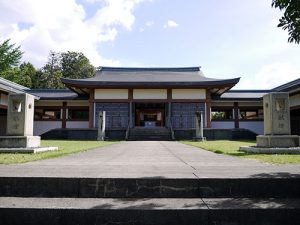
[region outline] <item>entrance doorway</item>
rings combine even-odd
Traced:
[[[135,103],[135,126],[138,126],[150,128],[157,127],[161,127],[165,126],[165,103]]]

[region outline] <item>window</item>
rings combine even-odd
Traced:
[[[87,109],[75,109],[69,108],[68,111],[67,119],[70,120],[89,120],[89,110]]]
[[[212,109],[211,115],[211,119],[214,120],[232,120],[233,118],[233,113],[232,109],[228,109],[224,110],[220,109],[221,110],[217,109]]]
[[[37,120],[60,120],[61,118],[61,110],[59,109],[35,109],[34,115],[34,119]]]
[[[244,109],[240,109],[239,118],[239,119],[244,120],[259,120],[263,119],[263,109],[248,109],[250,110]]]

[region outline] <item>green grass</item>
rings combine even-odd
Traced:
[[[221,140],[217,140],[215,141],[206,141],[202,142],[186,141],[182,141],[182,143],[194,146],[220,154],[224,154],[238,157],[255,159],[263,162],[275,164],[299,164],[300,162],[300,155],[292,154],[262,154],[248,153],[240,152],[239,149],[240,146],[251,146],[255,145],[255,141],[237,141]]]
[[[101,141],[93,141],[79,140],[81,141],[75,140],[42,140],[41,143],[42,147],[46,147],[50,146],[59,147],[59,150],[46,152],[28,154],[14,153],[0,153],[0,164],[9,164],[22,163],[39,160],[50,158],[53,158],[74,153],[79,152],[85,151],[87,150],[112,144],[117,142]]]

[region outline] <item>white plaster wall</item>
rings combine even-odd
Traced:
[[[264,132],[264,122],[262,121],[240,121],[239,123],[239,127],[242,128],[248,129],[258,134],[263,134]]]
[[[230,129],[234,128],[234,121],[212,121],[211,124],[211,128],[226,129]]]
[[[52,129],[59,128],[61,128],[62,122],[60,121],[34,121],[34,127],[33,131],[34,135],[40,135]]]
[[[95,99],[128,99],[128,89],[95,89]]]
[[[167,89],[134,89],[133,92],[133,99],[167,99]]]
[[[206,99],[206,90],[204,89],[172,89],[172,99]]]
[[[66,128],[89,128],[89,122],[87,121],[67,121],[66,124]]]
[[[290,103],[290,107],[293,107],[300,106],[300,94],[299,94],[289,97]]]
[[[7,106],[8,104],[8,95],[4,94],[1,93],[0,96],[0,104],[3,105]]]

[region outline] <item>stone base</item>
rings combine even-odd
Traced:
[[[40,152],[51,151],[58,150],[58,147],[34,147],[30,148],[0,148],[0,153],[36,153]]]
[[[206,137],[195,137],[194,136],[193,141],[206,141]]]
[[[286,148],[295,147],[299,147],[299,136],[295,135],[258,135],[256,139],[257,145],[257,147],[279,148]]]
[[[300,154],[300,147],[282,148],[268,148],[264,147],[250,146],[241,146],[239,150],[244,152],[253,153],[270,154]]]
[[[35,148],[40,147],[40,144],[41,140],[40,136],[0,136],[0,148]]]

